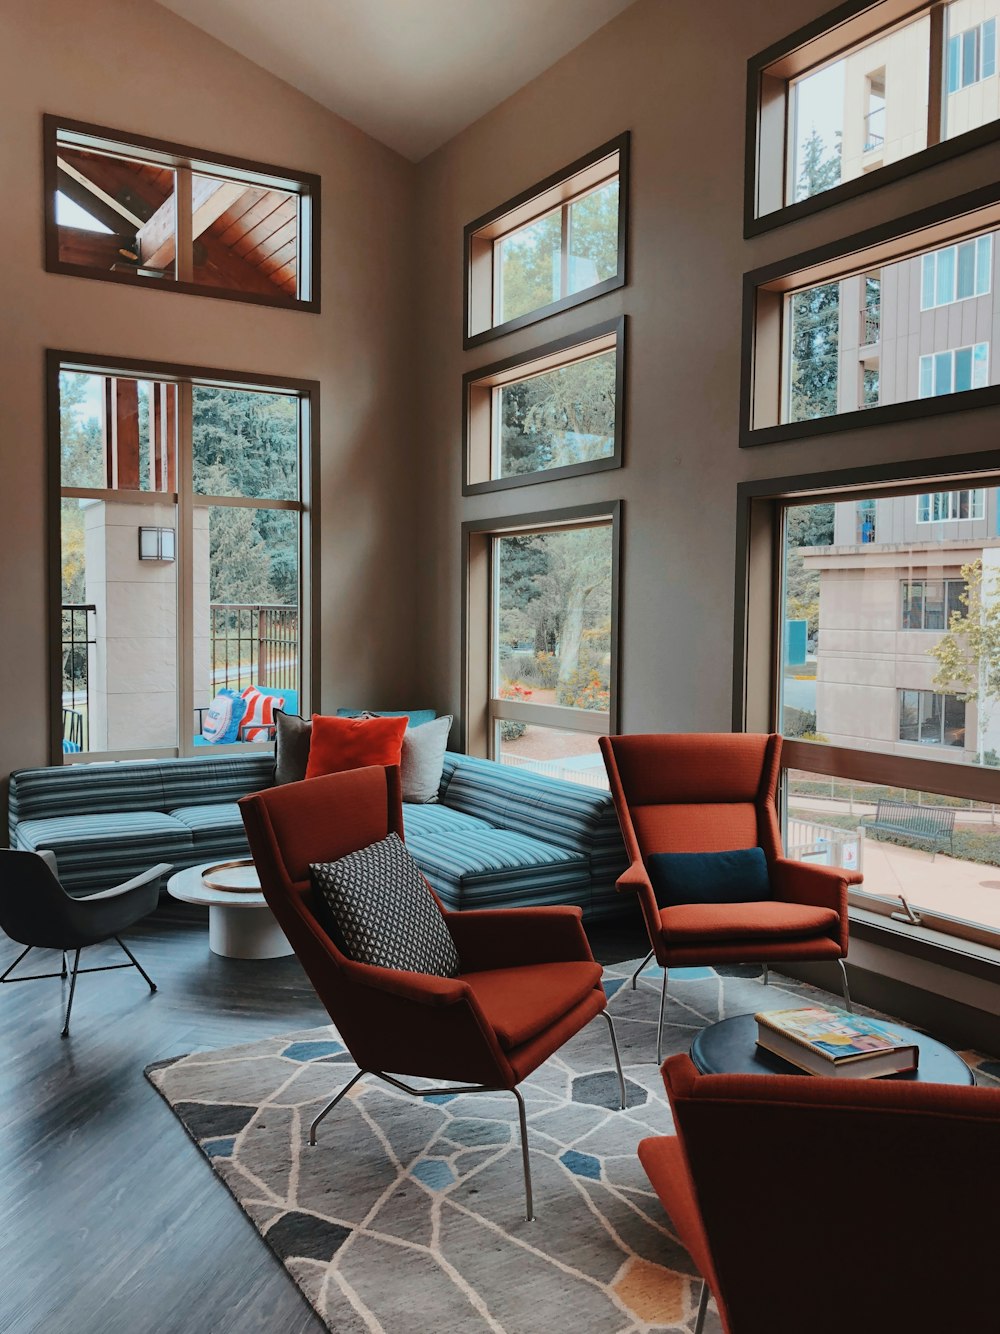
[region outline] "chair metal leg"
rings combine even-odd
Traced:
[[[653,957],[654,951],[651,950],[633,974],[631,984],[633,990],[637,990],[637,979],[641,973]]]
[[[620,1109],[625,1111],[627,1104],[626,1089],[613,1020],[608,1012],[604,1010],[601,1015],[608,1023],[620,1090]]]
[[[853,1013],[853,1008],[850,995],[847,972],[844,961],[841,957],[838,962],[841,971],[842,979],[842,990],[845,1008],[849,1013]]]
[[[29,945],[22,952],[5,971],[0,978],[0,983],[7,981],[9,975],[27,955],[33,947]],[[22,980],[20,979],[12,979],[15,980]]]
[[[157,989],[156,985],[142,967],[129,949],[120,938],[116,936],[114,938],[131,962],[133,966],[137,969],[149,986],[151,993],[155,993]]]
[[[662,984],[657,1035],[657,1066],[661,1065],[663,1060],[662,1053],[662,1042],[664,1015],[667,992],[668,974],[668,969],[664,965]]]
[[[62,1039],[68,1037],[70,1016],[74,997],[81,950],[78,947],[75,952],[71,975],[70,989],[68,999],[65,1015],[64,1024],[61,1034]]]
[[[63,979],[67,978],[68,974],[67,953],[64,949],[62,952],[62,967],[60,976]]]
[[[359,1070],[352,1078],[324,1107],[310,1125],[308,1142],[311,1146],[315,1146],[317,1128],[322,1121],[350,1091],[367,1071]]]
[[[702,1334],[710,1296],[708,1283],[703,1280],[700,1296],[696,1323],[695,1325],[694,1334]]]
[[[763,983],[765,986],[769,985],[769,967],[767,963],[763,963]]]
[[[528,1147],[526,1116],[523,1098],[518,1089],[515,1088],[511,1090],[517,1100],[519,1116],[522,1157],[526,1203],[526,1222],[534,1221],[532,1183]]]

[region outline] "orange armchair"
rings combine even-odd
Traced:
[[[607,1013],[600,966],[595,962],[576,906],[446,913],[435,896],[458,950],[462,973],[448,978],[376,967],[351,960],[331,940],[314,911],[309,863],[334,860],[395,833],[404,838],[399,767],[370,767],[272,788],[244,798],[240,805],[263,893],[359,1069],[313,1121],[308,1140],[314,1145],[318,1124],[366,1073],[418,1098],[456,1092],[513,1092],[518,1104],[527,1219],[534,1217],[524,1101],[516,1085],[600,1013],[608,1023],[623,1109],[625,1088],[613,1024]],[[449,1087],[415,1088],[398,1079],[401,1075],[448,1081]]]
[[[841,1334],[845,1331],[904,1331],[908,1334],[937,1334],[946,1329],[996,1329],[995,1231],[982,1200],[983,1183],[995,1180],[1000,1169],[1000,1089],[881,1079],[840,1079],[795,1075],[700,1075],[687,1055],[669,1057],[662,1070],[677,1135],[644,1139],[638,1155],[680,1238],[704,1278],[696,1334],[700,1334],[710,1290],[726,1334]],[[755,1221],[751,1201],[767,1216]]]
[[[848,950],[847,886],[862,880],[857,873],[789,860],[783,856],[775,803],[781,744],[780,735],[742,734],[647,735],[600,737],[600,743],[630,865],[617,882],[618,890],[637,894],[652,948],[631,981],[634,989],[640,972],[654,956],[663,973],[657,1040],[657,1062],[662,1061],[662,1033],[669,967],[741,962],[763,964],[766,983],[770,962],[836,960],[840,967],[845,1005],[851,1009],[845,962]],[[659,908],[647,868],[649,855],[660,852],[717,852],[760,846],[766,856],[773,900],[732,904],[693,904]]]

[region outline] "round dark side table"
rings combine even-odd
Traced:
[[[804,1071],[756,1045],[757,1026],[753,1014],[744,1014],[715,1023],[700,1031],[693,1040],[689,1056],[701,1074],[781,1074],[808,1075]],[[957,1085],[974,1085],[974,1073],[958,1054],[941,1042],[894,1023],[890,1028],[903,1039],[915,1043],[919,1049],[918,1070],[881,1077],[887,1079]]]

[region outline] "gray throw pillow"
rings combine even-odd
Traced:
[[[436,802],[441,781],[446,748],[453,719],[451,715],[446,715],[416,727],[408,726],[403,738],[401,756],[402,799],[414,803]]]
[[[459,971],[458,953],[444,919],[418,867],[397,834],[391,833],[384,839],[333,862],[310,864],[311,881],[317,900],[317,916],[343,952],[353,960],[383,968],[455,978]]]
[[[304,780],[308,762],[311,739],[311,721],[276,708],[274,714],[276,729],[276,740],[274,784],[281,785]]]

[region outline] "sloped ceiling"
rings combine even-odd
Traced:
[[[165,6],[413,161],[418,161],[520,88],[629,6],[632,0],[279,0],[163,0]]]

